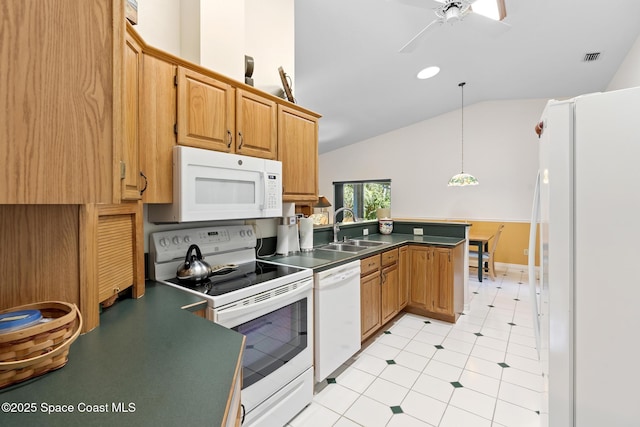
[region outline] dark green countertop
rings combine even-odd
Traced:
[[[407,244],[421,244],[435,246],[454,247],[465,242],[465,238],[452,237],[434,236],[393,233],[388,235],[377,234],[373,234],[366,236],[354,237],[352,239],[378,241],[386,244],[363,250],[357,253],[337,251],[319,249],[316,247],[312,252],[297,252],[291,255],[281,256],[280,255],[267,258],[267,260],[299,267],[311,268],[316,272],[322,271],[333,267],[370,256]]]
[[[243,342],[242,335],[199,317],[181,308],[199,302],[199,298],[164,285],[147,282],[145,295],[139,299],[122,300],[101,314],[99,327],[77,339],[70,347],[69,361],[63,368],[25,382],[0,390],[0,404],[4,404],[0,417],[0,426],[16,425],[79,426],[104,425],[143,426],[150,425],[221,425]],[[34,404],[35,413],[6,413],[6,402]],[[50,405],[69,405],[75,412],[48,414],[42,411]],[[88,407],[103,412],[97,413],[79,412]],[[130,412],[114,412],[118,405]]]

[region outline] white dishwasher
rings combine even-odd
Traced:
[[[327,270],[319,272],[314,274],[314,305],[315,359],[315,379],[318,383],[323,380],[360,349],[361,328],[360,301],[360,261],[356,261]]]

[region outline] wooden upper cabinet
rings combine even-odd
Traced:
[[[139,106],[140,84],[140,79],[143,57],[140,44],[127,32],[125,39],[124,60],[124,68],[125,72],[124,85],[125,89],[124,94],[125,123],[124,130],[124,142],[122,147],[120,168],[121,190],[120,196],[122,200],[136,200],[141,198],[139,184],[140,180],[139,147],[139,132],[140,110]]]
[[[177,80],[178,84],[177,93],[178,100],[177,127],[177,140],[179,144],[225,152],[234,152],[235,118],[235,105],[234,88],[228,84],[178,65]]]
[[[171,203],[173,199],[173,181],[172,176],[173,148],[176,144],[176,135],[174,127],[176,123],[176,66],[168,60],[145,53],[143,60],[143,76],[141,84],[142,92],[140,98],[140,154],[141,169],[147,178],[147,187],[143,195],[143,203]]]
[[[277,104],[273,101],[247,91],[236,89],[236,153],[244,155],[269,159],[276,159],[277,155]]]
[[[318,118],[284,105],[279,105],[278,114],[278,158],[283,164],[283,201],[287,202],[298,201],[317,201],[318,195]]]
[[[114,146],[122,141],[123,114],[121,100],[123,92],[122,53],[124,46],[124,8],[119,0],[96,0],[75,2],[2,1],[2,39],[0,51],[0,154],[3,163],[0,172],[0,204],[61,204],[110,203],[119,198],[120,175],[114,176],[121,157],[114,155]]]

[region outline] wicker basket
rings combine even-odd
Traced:
[[[79,311],[75,305],[63,302],[49,301],[16,307],[0,311],[0,314],[20,310],[36,309],[41,311],[43,319],[50,319],[26,328],[11,332],[0,334],[0,389],[62,367],[66,364],[70,345],[74,342],[79,335],[82,328],[82,318]]]

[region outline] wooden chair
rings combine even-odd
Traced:
[[[487,271],[492,280],[495,280],[496,276],[495,271],[494,254],[499,241],[500,236],[502,231],[504,227],[504,224],[500,224],[492,240],[489,245],[489,250],[484,252],[482,256],[483,262],[486,266],[477,265],[477,267],[471,265],[469,267],[482,268]],[[478,253],[474,251],[469,251],[469,259],[475,259],[478,265]]]

